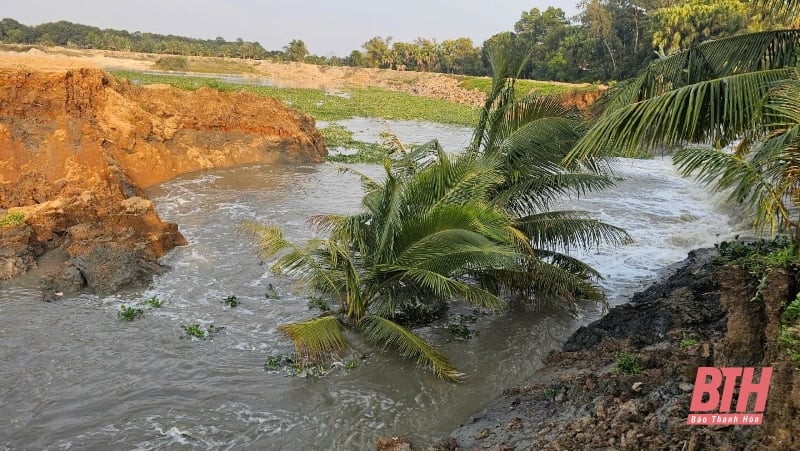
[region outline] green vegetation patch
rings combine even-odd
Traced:
[[[785,351],[796,367],[800,367],[800,292],[793,301],[786,306],[783,313],[781,329],[778,338],[778,342]]]
[[[147,74],[127,71],[113,71],[115,76],[143,84],[165,84],[188,90],[195,90],[201,87],[209,87],[224,92],[245,91],[264,96],[280,99],[290,106],[308,114],[319,120],[332,121],[358,117],[373,117],[391,120],[416,120],[467,126],[474,126],[478,117],[478,108],[438,99],[434,99],[378,88],[354,88],[346,95],[338,95],[315,89],[289,88],[231,83],[208,77]]]
[[[469,326],[476,323],[477,323],[479,317],[487,314],[476,309],[471,314],[457,314],[452,321],[448,323],[447,328],[453,339],[463,341],[467,341],[476,336],[480,333]]]
[[[241,303],[235,295],[231,295],[226,297],[223,301],[223,303],[227,306],[231,308],[235,308],[236,307]]]
[[[800,257],[795,255],[792,243],[785,237],[780,237],[770,240],[762,239],[755,241],[742,241],[737,238],[732,241],[724,241],[714,245],[719,254],[711,261],[717,266],[728,264],[742,267],[755,276],[761,276],[775,269],[792,266],[800,264]]]
[[[320,297],[315,296],[311,296],[308,301],[308,309],[312,309],[316,308],[323,312],[329,312],[331,309],[329,303],[324,299]]]
[[[272,283],[269,283],[265,294],[265,298],[268,299],[278,299],[279,295],[276,289]]]
[[[333,371],[339,369],[345,369],[349,370],[355,368],[359,365],[355,359],[334,362],[329,365],[311,365],[301,366],[295,354],[283,355],[285,354],[276,354],[266,357],[264,365],[264,369],[269,372],[281,372],[288,376],[305,377],[309,378],[314,377],[322,377],[327,375]]]
[[[680,349],[683,350],[696,346],[700,343],[699,340],[692,335],[684,335],[679,344]]]
[[[184,333],[184,338],[195,338],[201,340],[206,340],[211,338],[223,329],[223,327],[217,326],[210,324],[207,328],[203,328],[198,324],[193,324],[189,325],[185,325],[181,326]]]
[[[118,318],[123,321],[133,321],[144,316],[144,310],[139,307],[124,305],[124,304],[120,306],[120,310],[118,313]]]
[[[641,366],[639,357],[634,354],[623,351],[619,351],[616,355],[615,371],[628,374],[639,374],[641,371]]]
[[[1,216],[0,217],[0,228],[12,227],[16,227],[21,225],[25,223],[25,217],[24,213],[20,212],[15,212],[11,213],[7,213]]]
[[[160,308],[163,306],[164,302],[156,296],[154,296],[144,302],[144,305],[151,308]]]
[[[379,143],[369,143],[353,139],[353,132],[345,127],[335,123],[332,123],[320,129],[319,130],[325,140],[326,146],[331,149],[337,149],[335,148],[357,151],[354,153],[329,155],[327,159],[330,161],[349,164],[356,163],[381,163],[388,154],[389,150]]]
[[[520,97],[532,91],[545,95],[550,94],[562,94],[579,91],[592,91],[597,89],[597,85],[585,84],[571,84],[522,79],[517,79],[515,83],[516,96]],[[488,77],[459,76],[460,81],[459,85],[463,88],[472,90],[475,89],[486,93],[490,92],[492,85],[492,79]]]

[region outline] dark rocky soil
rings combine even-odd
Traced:
[[[691,251],[688,259],[672,268],[668,277],[633,297],[630,303],[614,308],[603,318],[575,332],[565,344],[562,351],[549,355],[544,366],[527,385],[505,390],[497,400],[464,422],[451,436],[429,447],[433,450],[619,450],[672,449],[677,450],[800,449],[800,429],[796,416],[800,406],[800,376],[775,341],[783,308],[797,293],[798,274],[783,269],[771,274],[762,285],[759,298],[754,299],[759,282],[743,269],[711,265],[713,250]],[[752,366],[773,366],[772,383],[763,426],[688,426],[686,422],[697,368],[703,366]],[[616,366],[621,352],[637,358],[641,369],[637,374],[626,374]]]

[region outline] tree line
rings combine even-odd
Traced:
[[[63,21],[28,27],[12,19],[0,20],[0,40],[13,43],[38,44],[171,54],[284,60],[326,65],[338,65],[472,75],[491,75],[489,56],[496,45],[510,46],[517,53],[529,55],[518,77],[531,79],[576,82],[620,80],[632,77],[653,60],[665,57],[703,42],[749,31],[758,31],[776,25],[759,4],[742,0],[583,0],[576,16],[568,17],[562,9],[553,7],[524,11],[511,30],[500,32],[478,45],[466,37],[441,41],[420,37],[410,42],[395,41],[390,37],[375,36],[345,57],[312,55],[302,40],[294,39],[281,50],[266,51],[258,42],[248,42],[241,39],[231,42],[219,37],[211,41],[159,34],[102,29]]]

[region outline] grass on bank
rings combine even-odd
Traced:
[[[11,212],[0,215],[0,229],[8,227],[16,227],[23,224],[25,221],[25,217],[24,213],[20,212],[16,212],[10,213]]]
[[[417,120],[472,127],[476,123],[478,116],[478,108],[437,99],[426,98],[406,93],[371,87],[365,88],[353,88],[345,95],[338,95],[315,89],[293,88],[282,88],[226,82],[210,77],[147,74],[128,71],[112,71],[115,76],[145,85],[150,84],[165,84],[187,90],[195,90],[201,87],[209,87],[223,92],[246,91],[259,95],[277,98],[289,105],[312,116],[317,120],[332,121],[360,117],[373,117],[391,120]]]
[[[591,84],[574,84],[522,79],[515,80],[515,91],[518,98],[532,91],[542,95],[557,94],[563,94],[576,91],[592,91],[598,89],[597,85]],[[465,89],[475,89],[489,94],[492,84],[492,80],[490,77],[456,76],[460,81],[459,85]]]

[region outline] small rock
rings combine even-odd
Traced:
[[[643,384],[642,382],[635,382],[632,386],[632,390],[636,392],[640,392]]]
[[[475,439],[478,440],[482,440],[488,437],[489,436],[491,432],[489,428],[484,428],[475,435]]]
[[[692,384],[684,382],[679,384],[678,388],[684,392],[692,392],[694,388],[693,384]]]

